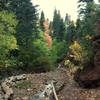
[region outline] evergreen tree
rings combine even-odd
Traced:
[[[53,26],[51,25],[53,25],[52,21],[50,21],[49,26],[50,32],[49,33],[52,37],[53,35]]]
[[[96,34],[100,34],[100,3],[96,5],[96,15],[95,20],[96,18],[95,23],[95,32]],[[99,2],[100,2],[100,1],[99,0]]]
[[[94,1],[92,0],[80,0],[78,1],[79,5],[78,4],[79,12],[79,18],[81,18],[81,19],[85,17],[85,15],[90,13],[94,11]]]
[[[82,22],[80,19],[77,19],[76,24],[76,36],[79,40],[81,36],[82,38],[82,24],[81,26]]]
[[[44,30],[44,26],[45,16],[43,11],[41,12],[40,23],[40,27],[43,32]]]
[[[96,33],[94,32],[95,26],[95,14],[96,14],[95,12],[96,6],[93,0],[79,0],[79,4],[83,3],[81,4],[83,5],[79,5],[79,18],[77,19],[76,28],[77,37],[79,41],[78,41],[83,49],[82,51],[85,52],[84,56],[86,53],[87,58],[85,58],[89,60],[85,60],[84,59],[84,63],[86,63],[91,62],[92,60],[91,58],[93,58],[93,55],[92,48],[93,50],[92,46],[92,42],[90,41],[91,37]],[[84,66],[83,64],[82,66]],[[91,61],[90,60],[91,59]]]
[[[88,3],[89,2],[93,2],[93,0],[80,0],[77,2],[84,2]]]
[[[9,9],[8,8],[8,6],[9,0],[0,0],[0,11],[5,10]]]
[[[73,21],[72,20],[67,28],[67,31],[66,40],[68,43],[69,45],[71,43],[75,36],[76,31],[75,26]]]
[[[55,8],[54,12],[53,23],[53,35],[54,37],[58,37],[59,31],[59,26],[60,18],[60,14],[58,14],[58,12]]]
[[[64,35],[66,31],[65,25],[63,19],[61,19],[60,21],[60,25],[59,29],[60,27],[59,32],[59,38],[61,41],[64,40]]]
[[[55,8],[54,13],[54,14],[52,26],[53,28],[52,27],[53,31],[53,37],[56,38],[56,39],[61,41],[63,38],[65,30],[65,25],[62,18],[61,19],[60,11],[57,11]]]
[[[66,13],[65,19],[65,23],[66,29],[67,27],[70,23],[71,20],[69,15],[67,14]]]
[[[36,39],[38,35],[37,34],[37,17],[38,19],[36,7],[35,5],[34,7],[30,0],[11,0],[9,6],[10,4],[9,9],[9,11],[12,12],[14,12],[16,15],[18,21],[19,21],[16,29],[17,31],[16,36],[17,40],[17,44],[19,45],[20,52],[19,61],[24,62],[23,64],[29,66],[33,59],[33,55],[32,57],[34,51],[33,47],[33,43],[34,39]],[[33,33],[34,31],[34,35]]]
[[[84,3],[84,5],[79,7],[80,8],[80,11],[79,11],[80,13],[79,13],[79,19],[78,19],[79,23],[77,21],[76,26],[79,26],[79,25],[77,25],[78,24],[80,23],[80,27],[79,28],[77,27],[77,33],[78,33],[78,35],[80,34],[80,36],[82,36],[82,37],[84,36],[85,37],[88,34],[88,35],[94,35],[95,32],[94,32],[94,25],[95,25],[95,8],[96,8],[95,4],[93,0],[88,0],[86,1],[86,0],[84,0],[82,1],[80,0],[80,2]],[[84,6],[85,5],[85,6]],[[79,32],[79,33],[78,33]],[[81,33],[80,33],[81,32]]]

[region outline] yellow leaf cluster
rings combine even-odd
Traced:
[[[65,60],[64,63],[64,65],[68,65],[70,62],[70,60]]]
[[[73,49],[81,49],[81,48],[80,44],[76,41],[74,41],[74,43],[68,48]]]
[[[80,60],[82,57],[82,48],[80,44],[79,45],[78,41],[74,41],[74,43],[69,47],[71,52],[72,52],[73,55],[75,60]]]

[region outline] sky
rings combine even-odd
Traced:
[[[46,18],[50,18],[48,19],[52,20],[55,7],[57,10],[60,10],[61,16],[64,18],[67,12],[70,16],[71,14],[71,19],[75,21],[77,18],[78,13],[76,12],[78,11],[77,6],[78,5],[77,2],[79,0],[32,0],[33,4],[36,5],[36,4],[40,5],[39,8],[40,10],[39,11],[40,13],[43,9]],[[96,2],[99,0],[95,0]]]

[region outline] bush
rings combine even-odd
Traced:
[[[54,61],[55,63],[52,53],[52,48],[50,47],[48,47],[48,45],[45,40],[43,35],[44,35],[41,31],[40,36],[40,38],[33,41],[34,50],[33,57],[33,65],[36,66],[32,69],[36,70],[40,70],[41,72],[41,70],[45,71],[49,71],[53,69],[54,67]]]
[[[90,41],[82,40],[81,40],[79,44],[77,41],[73,41],[75,42],[69,46],[71,47],[69,47],[71,52],[74,57],[74,60],[79,62],[80,69],[81,68],[83,68],[84,64],[88,63],[88,61],[89,63],[93,55],[91,43]]]
[[[61,41],[59,42],[56,40],[54,40],[53,43],[53,47],[55,54],[55,58],[57,62],[61,62],[63,60],[66,55],[68,50],[68,46],[66,42],[65,41]]]
[[[0,68],[6,68],[12,66],[14,66],[16,63],[16,59],[12,59],[8,56],[10,55],[9,52],[11,50],[17,48],[17,42],[15,36],[14,38],[15,31],[16,33],[15,29],[17,24],[17,20],[15,19],[15,15],[11,13],[5,12],[7,11],[3,11],[1,12],[0,13]]]

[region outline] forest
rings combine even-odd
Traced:
[[[39,5],[35,5],[29,0],[0,0],[0,85],[1,83],[0,90],[0,100],[58,100],[56,97],[51,98],[52,92],[49,99],[34,99],[33,96],[36,92],[40,88],[44,81],[48,81],[52,80],[56,81],[55,83],[60,83],[61,87],[58,85],[61,89],[59,89],[56,96],[58,96],[59,100],[96,100],[100,100],[100,87],[99,89],[100,83],[100,0],[97,5],[94,0],[78,0],[78,17],[76,22],[71,19],[70,15],[66,12],[65,18],[61,17],[61,11],[55,8],[53,12],[53,18],[52,22],[48,17],[47,19],[43,10],[39,14]],[[74,94],[75,92],[79,94],[81,90],[81,94],[79,95]],[[65,93],[73,88],[71,92]],[[36,80],[36,85],[31,85],[35,82]],[[13,89],[9,87],[8,82]],[[76,84],[71,86],[71,83]],[[91,91],[91,88],[96,90]],[[23,91],[26,91],[25,94],[23,94]],[[54,84],[55,88],[56,88],[56,84]],[[92,94],[95,97],[91,97]],[[76,87],[80,89],[75,89]],[[12,96],[12,94],[16,96]],[[82,89],[85,88],[86,90]],[[70,95],[70,97],[67,96]],[[62,88],[63,85],[63,90]]]

